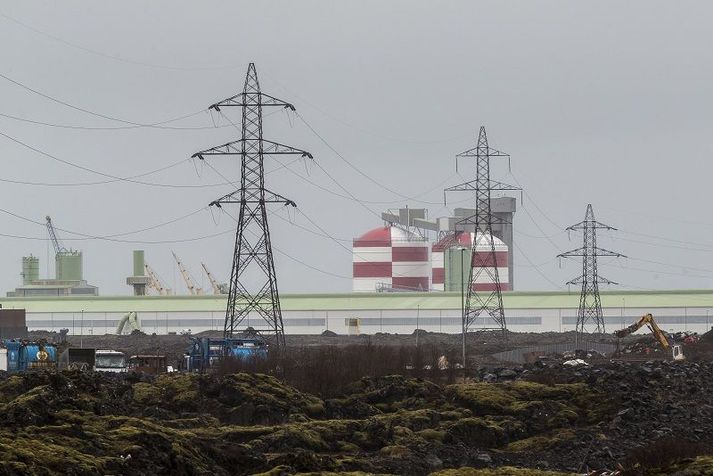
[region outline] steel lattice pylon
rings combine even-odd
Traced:
[[[463,330],[464,334],[476,326],[479,317],[485,313],[486,317],[482,322],[483,326],[479,326],[478,330],[499,330],[505,333],[507,329],[503,305],[500,278],[498,272],[498,264],[492,230],[493,225],[503,221],[491,214],[491,191],[518,191],[520,188],[490,180],[490,157],[510,156],[509,155],[489,147],[485,127],[480,127],[477,146],[456,156],[457,158],[470,157],[476,158],[476,180],[447,188],[444,192],[455,191],[476,192],[476,215],[461,220],[455,225],[475,225],[475,238],[472,242],[471,252],[472,262],[463,316]],[[493,289],[486,292],[477,291],[476,284],[484,280],[493,284]],[[482,249],[484,245],[489,247],[490,252],[475,252],[478,248]]]
[[[277,346],[284,346],[284,332],[266,207],[268,203],[278,203],[295,207],[295,202],[265,188],[263,156],[273,154],[295,154],[311,158],[311,154],[305,151],[263,139],[262,108],[268,106],[281,107],[295,111],[291,104],[261,92],[254,63],[250,63],[242,92],[209,107],[219,112],[221,107],[240,107],[242,111],[241,139],[193,154],[204,161],[207,156],[218,155],[233,155],[241,157],[241,180],[239,189],[214,201],[209,205],[219,207],[223,204],[232,203],[240,205],[224,328],[225,338],[232,337],[241,323],[252,313],[259,315],[265,322],[265,327],[253,326],[257,332],[274,335]],[[258,274],[256,279],[247,279],[246,272]]]
[[[598,284],[617,284],[598,275],[597,264],[597,258],[605,256],[612,257],[626,257],[619,253],[597,247],[596,229],[617,230],[595,220],[592,204],[588,204],[584,221],[568,227],[568,231],[583,231],[583,247],[563,253],[557,257],[582,257],[582,275],[568,282],[567,284],[582,284],[576,327],[577,334],[589,332],[604,333],[605,329]]]

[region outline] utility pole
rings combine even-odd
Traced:
[[[476,194],[476,215],[458,221],[455,225],[474,225],[475,231],[472,243],[472,258],[469,274],[467,296],[463,312],[463,339],[465,347],[465,335],[476,323],[482,314],[486,317],[479,322],[484,326],[478,326],[478,330],[500,330],[505,337],[507,329],[503,306],[501,285],[497,267],[502,260],[498,258],[495,247],[495,241],[492,231],[493,225],[503,223],[501,219],[491,214],[491,191],[509,191],[522,190],[517,187],[490,180],[490,157],[509,157],[509,155],[489,147],[485,127],[481,126],[479,133],[477,146],[457,155],[456,159],[467,157],[476,159],[476,179],[448,188],[443,192],[463,191]],[[487,284],[483,290],[479,289],[482,282]]]
[[[617,229],[595,220],[592,204],[588,204],[584,221],[568,227],[567,231],[583,231],[583,246],[579,248],[558,255],[559,258],[582,257],[582,275],[568,282],[567,284],[582,284],[576,327],[577,335],[588,332],[605,333],[605,325],[601,305],[599,290],[599,284],[618,284],[600,276],[597,269],[597,257],[626,257],[619,253],[597,247],[596,233],[597,229],[612,230]]]
[[[219,208],[224,204],[240,204],[224,328],[224,337],[231,338],[241,323],[253,313],[264,320],[264,328],[256,328],[258,332],[274,335],[276,346],[284,346],[284,331],[274,262],[267,216],[267,204],[276,203],[296,207],[295,202],[265,188],[264,156],[274,154],[294,154],[312,158],[308,152],[275,142],[263,139],[263,107],[280,107],[294,111],[294,105],[261,92],[254,63],[250,63],[242,92],[209,107],[219,112],[222,107],[240,107],[242,114],[241,139],[193,154],[204,161],[207,156],[239,156],[241,161],[241,180],[239,189],[210,203]]]
[[[460,281],[461,301],[462,325],[462,356],[463,376],[463,380],[465,383],[466,375],[466,340],[465,317],[465,285],[466,287],[464,272],[464,251],[466,251],[466,247],[460,247],[460,269],[461,277]]]

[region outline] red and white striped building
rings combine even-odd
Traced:
[[[431,287],[431,246],[429,242],[403,229],[393,226],[384,226],[370,231],[353,241],[353,292],[373,292],[384,287],[398,290],[429,291]]]
[[[441,239],[432,245],[432,290],[437,291],[445,291],[445,250],[452,247],[463,247],[471,249],[475,233],[471,232],[457,232]],[[489,238],[479,239],[472,263],[484,263],[489,266],[497,266],[498,274],[501,285],[501,290],[506,291],[511,290],[508,268],[509,251],[505,243],[494,236],[495,248],[495,263],[492,262],[491,245]],[[488,273],[480,273],[473,288],[478,291],[492,291],[496,285],[490,278]]]

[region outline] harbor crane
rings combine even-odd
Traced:
[[[194,281],[192,277],[182,262],[172,250],[172,254],[178,266],[179,270],[186,285],[190,294],[193,295],[203,295],[203,289],[197,286]]]
[[[171,295],[171,289],[166,287],[163,283],[159,278],[155,271],[150,266],[146,262],[144,266],[146,275],[150,278],[148,286],[155,291],[159,295]]]
[[[213,292],[213,294],[228,294],[229,289],[227,283],[219,283],[208,269],[204,263],[201,263],[201,265],[210,282]]]

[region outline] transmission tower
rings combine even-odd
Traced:
[[[503,306],[500,280],[498,272],[498,262],[492,230],[494,224],[505,222],[491,213],[491,192],[520,190],[520,188],[490,180],[490,157],[509,157],[509,155],[489,147],[485,127],[481,126],[476,147],[459,154],[455,158],[475,157],[476,161],[476,179],[445,189],[445,192],[456,191],[476,192],[476,215],[457,221],[456,226],[475,225],[475,235],[471,246],[472,265],[470,269],[467,293],[463,314],[463,336],[478,323],[484,326],[478,326],[478,330],[501,330],[504,336],[507,329]],[[483,282],[491,283],[493,288],[487,291],[479,291],[476,286]],[[488,252],[476,251],[484,247],[490,248]],[[478,322],[480,315],[485,315],[483,319]]]
[[[583,247],[560,254],[559,258],[582,257],[582,275],[568,282],[567,284],[582,284],[576,327],[577,334],[589,332],[604,333],[605,329],[598,284],[618,284],[600,276],[597,269],[597,257],[626,257],[622,254],[597,247],[596,233],[597,229],[616,230],[616,228],[606,225],[595,220],[592,204],[588,204],[584,221],[568,227],[567,231],[583,231]]]
[[[312,158],[310,153],[263,138],[262,107],[280,107],[294,111],[292,104],[261,92],[254,63],[250,63],[242,92],[209,107],[219,112],[222,107],[240,107],[242,112],[241,136],[239,140],[205,150],[192,155],[203,160],[209,156],[241,156],[241,180],[239,189],[210,203],[219,208],[224,204],[240,204],[224,328],[224,337],[231,338],[242,322],[252,314],[264,319],[264,326],[253,326],[255,330],[266,335],[274,335],[277,346],[284,346],[284,331],[274,262],[267,216],[267,204],[275,203],[295,207],[295,202],[265,188],[264,156],[294,154]]]

